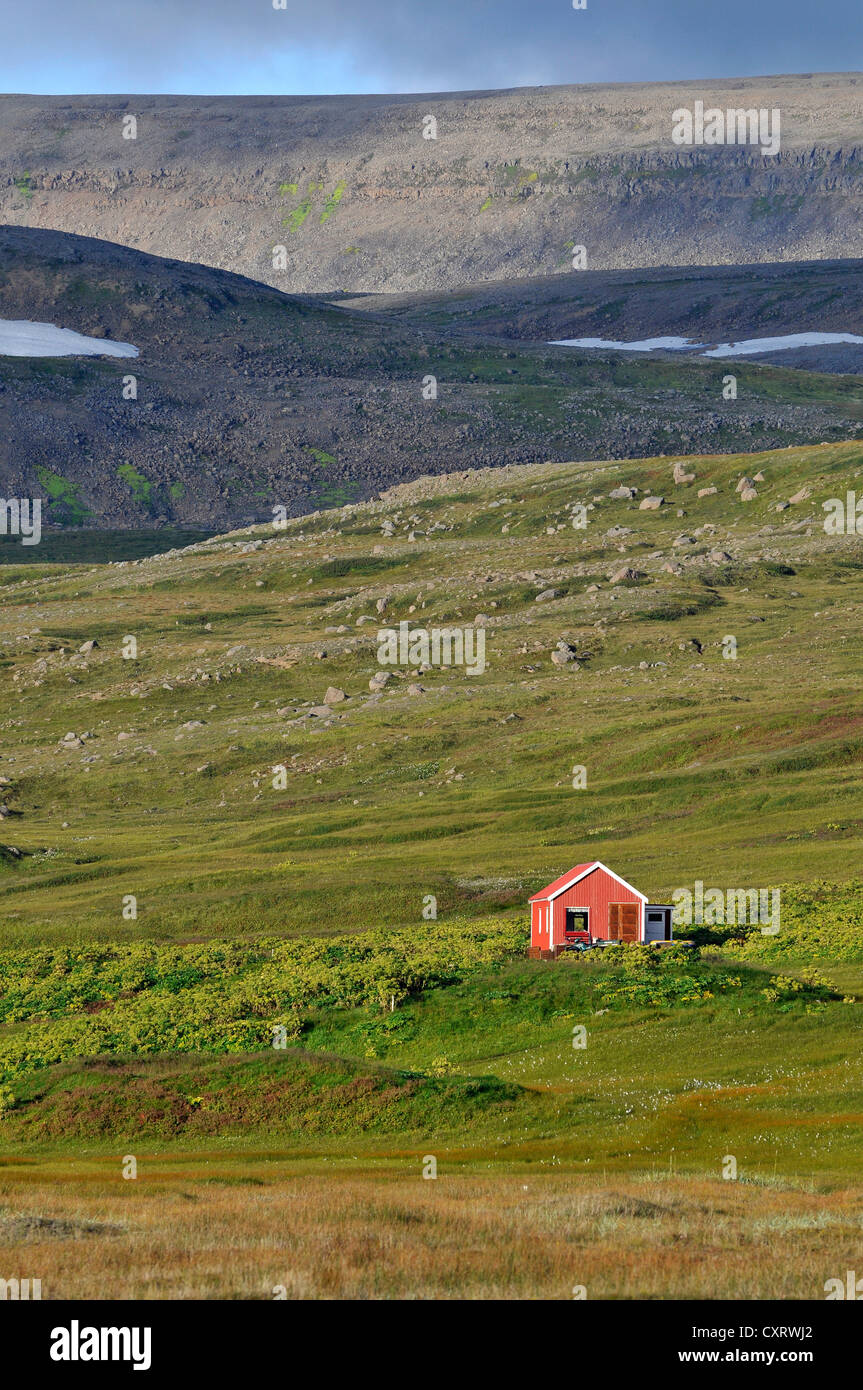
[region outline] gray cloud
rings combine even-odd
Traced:
[[[570,82],[637,81],[801,71],[848,71],[863,66],[863,8],[858,0],[819,0],[816,23],[811,0],[725,0],[721,6],[687,0],[587,0],[587,10],[573,11],[571,0],[307,0],[287,0],[286,10],[274,10],[271,0],[135,0],[126,6],[113,0],[50,0],[26,7],[17,0],[0,0],[5,41],[0,59],[0,88],[8,91],[85,92],[293,93],[351,91],[433,91]]]

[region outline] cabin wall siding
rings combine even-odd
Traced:
[[[562,945],[565,940],[566,908],[589,908],[589,924],[592,938],[609,939],[608,909],[611,903],[625,903],[636,904],[639,909],[638,940],[643,938],[643,903],[637,893],[626,888],[612,876],[597,868],[578,883],[561,893],[553,902],[553,945]],[[534,943],[546,946],[546,940]]]

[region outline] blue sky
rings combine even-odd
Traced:
[[[0,90],[8,92],[283,94],[440,91],[573,82],[639,81],[799,72],[856,71],[863,68],[863,0],[679,0],[587,0],[587,10],[573,11],[572,0],[286,0],[286,10],[274,10],[271,0],[32,0],[0,0],[3,43],[0,55]]]

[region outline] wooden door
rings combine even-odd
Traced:
[[[609,939],[627,942],[634,942],[638,940],[638,921],[639,909],[638,904],[626,903],[610,903],[609,908]]]

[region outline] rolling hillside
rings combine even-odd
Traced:
[[[569,862],[574,844],[590,845],[600,859],[625,862],[660,900],[695,873],[779,881],[847,878],[859,836],[856,637],[859,567],[856,537],[826,535],[821,501],[855,489],[863,464],[861,444],[688,459],[693,481],[675,484],[670,459],[506,468],[421,480],[367,503],[213,540],[148,559],[97,566],[7,566],[2,572],[3,774],[10,779],[2,838],[25,853],[0,873],[6,939],[37,931],[47,939],[113,935],[123,892],[139,892],[140,915],[128,934],[163,937],[255,929],[325,932],[416,921],[423,892],[435,893],[445,910],[479,910],[485,902],[516,906]],[[383,691],[372,691],[380,624],[472,625],[479,614],[486,643],[486,669],[394,667]],[[332,908],[347,862],[352,870],[349,917]],[[571,766],[587,765],[589,795],[571,790]],[[760,472],[752,500],[742,501],[737,481]],[[558,666],[550,658],[561,642],[576,659]],[[281,791],[270,785],[278,762],[289,769]],[[738,659],[722,657],[728,634],[737,638]],[[587,507],[585,529],[571,525],[575,505]],[[136,637],[137,657],[121,655],[126,636]],[[640,508],[649,495],[665,498],[658,511]],[[630,500],[609,495],[621,485],[638,489]],[[327,709],[328,686],[347,696]],[[807,700],[797,698],[805,669]]]
[[[0,916],[0,1256],[22,1247],[47,1296],[134,1297],[467,1297],[634,1298],[817,1298],[858,1249],[863,951],[859,901],[861,727],[857,652],[861,595],[859,538],[826,533],[822,501],[858,487],[863,450],[856,443],[687,459],[688,481],[674,481],[669,459],[504,468],[422,479],[371,502],[216,538],[168,554],[106,565],[8,565],[0,576]],[[782,930],[696,929],[696,950],[612,947],[600,960],[525,961],[527,895],[588,852],[664,901],[677,885],[781,886]],[[470,626],[486,635],[486,669],[378,667],[378,626]]]

